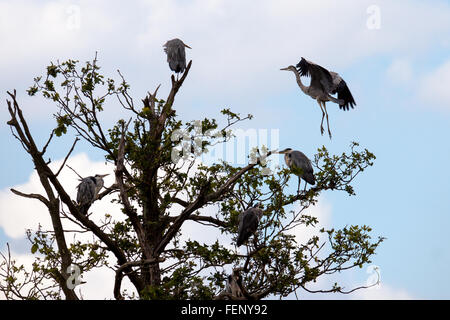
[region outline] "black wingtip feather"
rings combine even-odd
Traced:
[[[344,104],[343,104],[339,106],[341,110],[348,111],[351,106],[352,110],[356,104],[354,99],[345,81],[343,79],[339,84],[336,90],[336,91],[338,95],[338,99],[344,100]]]
[[[306,60],[302,57],[299,63],[296,66],[301,76],[310,76],[309,67],[309,65]]]

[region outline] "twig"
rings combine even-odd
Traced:
[[[82,177],[72,168],[67,164],[65,165],[70,169],[81,179],[83,179],[83,177]]]
[[[46,144],[44,146],[41,152],[41,155],[44,155],[47,149],[47,148],[51,141],[54,135],[55,129],[53,129]]]
[[[73,151],[76,144],[80,139],[77,137],[74,142],[71,148],[68,153],[64,159],[62,164],[59,169],[55,175],[57,177],[63,168],[70,155]]]

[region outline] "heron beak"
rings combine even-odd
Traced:
[[[288,151],[288,149],[284,149],[286,150],[282,150],[274,153],[282,154],[286,154]]]
[[[106,174],[102,175],[97,175],[102,178],[107,176],[110,174]]]
[[[190,49],[193,49],[191,47],[185,44],[184,45],[184,46]]]
[[[282,68],[279,70],[288,71],[289,71],[289,67],[285,67],[287,68]]]

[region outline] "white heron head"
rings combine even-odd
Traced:
[[[96,199],[99,192],[102,188],[104,186],[104,182],[103,178],[110,174],[106,174],[100,175],[101,174],[96,174],[94,177],[96,181],[95,192],[95,197]]]
[[[176,46],[180,44],[185,47],[191,49],[192,49],[191,47],[186,44],[181,40],[177,38],[170,40],[166,42],[163,46],[164,47]]]
[[[297,72],[297,69],[292,65],[289,66],[285,68],[281,68],[280,70],[286,71],[290,71]]]
[[[291,151],[293,150],[290,148],[286,148],[286,149],[279,151],[276,153],[282,154],[286,154],[290,152]]]
[[[94,177],[96,181],[97,188],[100,189],[103,187],[104,183],[104,182],[103,178],[109,175],[110,174],[106,174],[100,175],[102,174],[96,174]]]
[[[106,174],[100,175],[101,174],[96,174],[95,177],[98,178],[103,178],[109,175],[110,174]]]

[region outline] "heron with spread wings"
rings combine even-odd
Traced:
[[[348,110],[356,105],[355,101],[345,81],[340,76],[338,73],[328,70],[321,66],[309,61],[302,57],[300,62],[295,67],[291,65],[280,70],[292,71],[295,74],[297,83],[301,90],[307,95],[316,100],[320,107],[322,112],[322,119],[320,128],[322,136],[324,132],[323,123],[325,116],[327,120],[328,132],[330,140],[332,136],[329,124],[328,114],[326,108],[326,102],[329,101],[337,103],[342,110]],[[305,86],[301,81],[301,76],[311,77],[311,81],[309,86]],[[337,93],[337,98],[333,97],[332,95]]]

